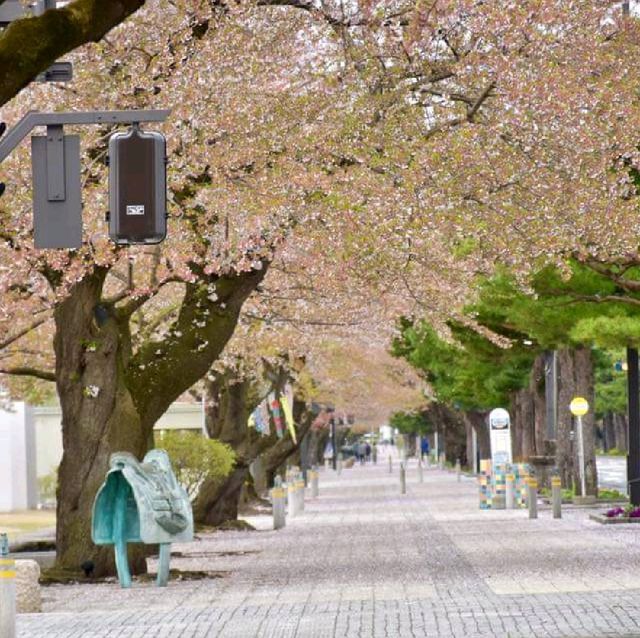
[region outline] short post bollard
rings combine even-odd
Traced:
[[[303,512],[305,508],[305,486],[302,474],[298,474],[296,481],[296,490],[298,502],[298,512]]]
[[[343,459],[342,453],[339,453],[337,459],[337,471],[338,475],[340,475],[342,471]]]
[[[506,500],[506,509],[515,509],[515,476],[512,474],[507,474],[506,479],[506,487],[505,492]]]
[[[400,465],[400,484],[401,494],[406,494],[406,473],[405,466],[402,462]]]
[[[424,481],[424,477],[422,460],[420,458],[418,461],[418,479],[419,483],[423,483]]]
[[[288,512],[289,516],[296,516],[298,513],[297,508],[296,483],[294,479],[291,477],[287,484],[287,498]]]
[[[393,462],[392,457],[390,454],[388,457],[388,472],[391,474],[393,471]]]
[[[562,499],[561,480],[559,476],[553,476],[551,480],[552,490],[552,497],[553,519],[561,519],[561,505]]]
[[[527,497],[528,508],[529,514],[529,519],[537,519],[537,479],[531,477],[528,482]]]
[[[377,465],[377,455],[378,453],[377,446],[375,443],[372,448],[372,458],[374,466],[376,463]]]
[[[438,464],[440,470],[443,470],[445,466],[446,460],[445,454],[443,453],[441,453],[439,457]]]
[[[9,551],[8,538],[4,533],[0,535],[0,635],[3,638],[15,638],[16,632],[16,610],[15,561],[8,558]]]
[[[319,494],[319,474],[315,465],[309,474],[311,483],[311,498],[317,498]]]
[[[280,529],[286,526],[285,507],[285,491],[282,486],[282,480],[279,476],[275,478],[275,484],[271,491],[271,496],[273,516],[273,522],[274,530]]]
[[[458,483],[459,482],[461,481],[461,466],[459,458],[458,460],[457,458],[455,466],[455,470]]]

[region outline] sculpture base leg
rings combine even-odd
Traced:
[[[115,504],[113,529],[115,544],[115,558],[117,571],[120,584],[122,588],[131,588],[131,576],[129,568],[127,552],[126,532],[125,528],[126,524],[126,509],[127,497],[126,484],[121,481],[118,484],[115,500]]]
[[[171,545],[170,543],[164,543],[159,545],[159,557],[157,577],[156,583],[158,587],[163,587],[167,586],[169,578]]]

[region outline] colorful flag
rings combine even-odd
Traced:
[[[287,397],[283,395],[281,398],[281,403],[283,412],[284,412],[286,424],[288,428],[294,443],[297,443],[295,428],[292,411],[289,401]]]

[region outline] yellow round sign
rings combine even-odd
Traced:
[[[587,414],[589,410],[589,405],[586,399],[579,397],[575,397],[571,402],[569,407],[571,412],[574,416],[583,416]]]

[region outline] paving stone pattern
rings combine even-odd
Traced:
[[[425,470],[425,483],[418,483],[415,462],[411,462],[407,476],[408,494],[400,495],[397,458],[391,475],[384,454],[382,463],[344,470],[340,476],[327,469],[320,474],[320,498],[306,501],[305,511],[275,532],[268,516],[250,518],[259,531],[208,534],[192,544],[173,547],[185,556],[173,559],[172,565],[181,569],[211,571],[215,577],[205,580],[173,582],[164,591],[145,583],[123,591],[114,584],[46,587],[43,591],[43,613],[19,616],[19,638],[250,638],[254,636],[279,638],[476,637],[533,637],[640,636],[640,525],[603,526],[588,520],[589,509],[564,509],[562,520],[552,520],[550,509],[541,506],[538,520],[529,520],[526,511],[479,511],[475,481],[434,469]]]

